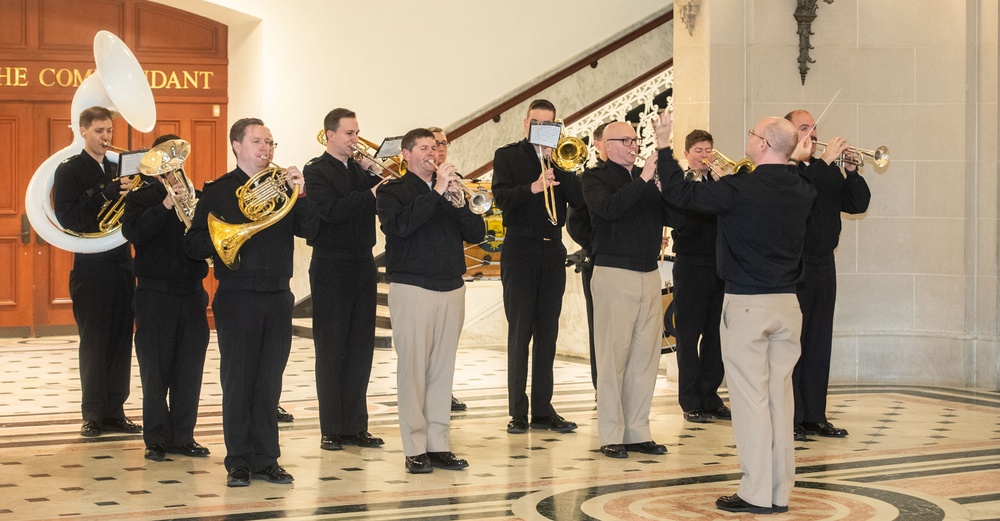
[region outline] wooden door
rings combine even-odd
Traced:
[[[23,196],[35,165],[31,150],[33,120],[31,103],[0,103],[0,326],[8,336],[24,336],[29,334],[32,321],[32,257],[31,234],[27,231]]]

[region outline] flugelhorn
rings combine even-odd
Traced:
[[[182,139],[175,139],[166,141],[156,146],[146,153],[140,161],[139,170],[144,175],[158,178],[165,187],[173,202],[173,206],[178,217],[185,225],[185,230],[190,229],[198,200],[192,183],[184,171],[183,166],[190,152],[190,143]],[[180,185],[181,189],[180,193],[176,193],[173,186]]]
[[[207,223],[210,238],[220,258],[230,269],[235,270],[239,268],[240,261],[238,253],[243,244],[254,235],[278,222],[291,211],[299,196],[299,186],[295,184],[290,195],[286,193],[285,186],[287,179],[286,170],[270,162],[269,165],[251,177],[244,185],[237,189],[236,194],[240,210],[251,222],[240,224],[230,224],[213,213],[208,214]]]
[[[731,174],[737,173],[741,171],[752,172],[756,166],[754,162],[748,158],[741,159],[740,161],[734,161],[724,154],[716,149],[713,149],[711,157],[707,159],[702,159],[702,163],[708,167],[716,175],[720,177]]]
[[[468,202],[470,210],[475,214],[482,215],[486,213],[491,209],[493,202],[493,197],[490,192],[481,187],[474,190],[467,186],[463,181],[460,175],[453,173],[450,181],[449,190],[444,193],[454,207],[459,208],[463,207]]]
[[[874,150],[867,150],[849,146],[834,162],[841,165],[846,164],[851,164],[860,168],[865,162],[865,156],[871,157],[876,166],[881,168],[889,165],[889,155],[887,147],[881,146]],[[827,148],[827,143],[817,141],[816,144]]]

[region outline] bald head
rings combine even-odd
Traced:
[[[796,147],[797,141],[797,133],[794,125],[788,120],[777,117],[768,117],[761,120],[755,125],[747,139],[746,155],[757,164],[785,164]]]
[[[638,144],[636,140],[637,134],[631,125],[626,122],[613,122],[606,126],[603,133],[604,149],[608,160],[629,169],[633,166],[637,156]]]

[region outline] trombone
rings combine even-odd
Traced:
[[[572,172],[580,169],[585,163],[589,154],[586,144],[580,139],[572,136],[562,135],[558,141],[550,156],[540,159],[543,172],[551,167],[549,161],[561,170]],[[543,198],[548,219],[552,225],[558,226],[557,204],[553,185],[543,178]]]
[[[381,175],[376,172],[368,171],[372,175],[379,178],[384,182],[394,178],[398,178],[405,174],[406,168],[400,156],[391,156],[387,161],[376,158],[369,150],[378,150],[378,145],[358,135],[358,143],[352,147],[354,151],[353,158],[357,161],[364,157],[370,160],[383,171],[387,175]],[[329,143],[325,132],[322,128],[318,133],[316,137],[317,142],[325,147]],[[394,171],[391,166],[385,163],[390,163],[396,167]]]
[[[865,162],[865,156],[872,158],[874,164],[881,169],[889,164],[889,153],[887,147],[880,146],[874,150],[867,150],[854,147],[848,147],[834,162],[842,166],[846,164],[854,165],[859,168],[863,166]],[[820,145],[826,148],[828,143],[816,141],[816,145]]]

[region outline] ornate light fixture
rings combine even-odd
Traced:
[[[700,0],[691,0],[685,5],[680,6],[680,16],[683,23],[689,34],[693,36],[693,31],[696,18],[700,10]]]
[[[797,6],[794,15],[794,17],[798,23],[799,47],[799,54],[798,61],[802,84],[804,85],[806,76],[809,69],[808,63],[816,63],[809,55],[809,50],[814,48],[810,45],[811,25],[817,16],[816,12],[818,8],[817,4],[818,0],[797,0]],[[824,0],[827,4],[832,4],[834,0]]]

